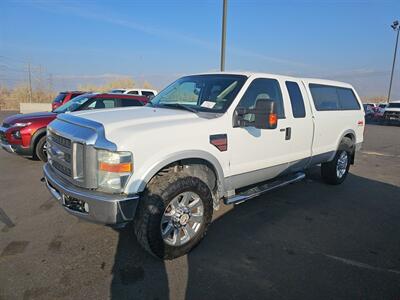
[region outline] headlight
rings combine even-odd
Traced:
[[[20,122],[22,123],[16,123],[11,126],[15,127],[25,127],[31,125],[31,122],[24,123]]]
[[[122,191],[126,183],[133,171],[132,153],[128,152],[113,152],[105,150],[98,150],[97,154],[98,166],[98,183],[99,189],[108,192],[112,192],[116,193]]]

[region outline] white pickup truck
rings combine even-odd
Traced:
[[[138,240],[145,249],[162,259],[171,259],[187,253],[203,238],[212,218],[213,210],[218,208],[222,200],[226,204],[240,203],[270,190],[302,179],[306,168],[320,164],[322,177],[328,184],[339,184],[344,181],[358,149],[363,141],[364,113],[361,102],[352,86],[345,83],[315,79],[305,79],[258,73],[213,73],[182,77],[160,92],[147,106],[96,111],[87,111],[60,115],[47,127],[48,162],[44,167],[45,180],[49,190],[68,212],[82,218],[104,224],[118,226],[132,222]]]

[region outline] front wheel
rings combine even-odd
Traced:
[[[353,148],[351,139],[347,138],[344,138],[333,160],[329,162],[322,163],[321,168],[321,175],[324,181],[329,184],[336,185],[341,184],[346,178],[348,174],[353,153],[354,149]]]
[[[47,153],[46,140],[46,136],[44,136],[40,138],[40,139],[37,143],[35,149],[35,157],[39,159],[44,162],[47,162]]]
[[[212,214],[213,210],[211,193],[209,187],[197,177],[173,175],[158,176],[149,184],[139,205],[137,213],[135,217],[134,224],[135,233],[139,242],[144,248],[157,257],[164,259],[172,259],[184,255],[197,245],[205,235],[212,218]]]

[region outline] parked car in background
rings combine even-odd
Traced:
[[[365,114],[365,119],[368,120],[372,120],[374,117],[375,111],[373,106],[369,104],[363,104],[363,106]]]
[[[85,93],[87,93],[83,91],[67,91],[63,92],[60,92],[54,100],[53,99],[52,106],[52,110],[54,110],[74,98]]]
[[[198,244],[205,235],[214,211],[221,203],[234,204],[249,200],[265,192],[304,179],[305,169],[320,164],[322,178],[329,184],[338,185],[344,181],[355,158],[355,153],[363,141],[364,125],[364,113],[358,95],[352,86],[346,83],[316,79],[307,79],[260,73],[215,73],[187,76],[179,79],[161,92],[145,107],[93,112],[79,112],[59,115],[48,127],[47,136],[49,162],[44,165],[44,174],[47,187],[54,198],[70,213],[84,219],[104,224],[122,226],[131,221],[139,243],[152,254],[163,259],[171,259],[185,254]]]
[[[400,100],[396,100],[398,101],[391,101],[385,109],[383,117],[384,122],[390,123],[393,121],[400,121]]]
[[[139,88],[135,89],[114,89],[109,92],[112,93],[128,94],[133,95],[140,95],[148,97],[152,97],[157,95],[159,93],[155,90],[151,89],[144,89]]]
[[[14,153],[39,159],[43,161],[47,161],[46,146],[46,129],[48,124],[56,118],[57,114],[83,110],[112,108],[134,106],[144,106],[148,101],[147,97],[143,96],[116,94],[106,94],[84,94],[74,98],[51,112],[43,112],[27,114],[19,114],[11,116],[5,119],[0,129],[0,144],[3,149],[11,153]]]
[[[374,119],[378,121],[382,120],[384,116],[385,110],[388,104],[386,103],[380,103],[380,105],[379,103],[375,109],[374,118]]]

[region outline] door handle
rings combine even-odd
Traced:
[[[285,140],[290,140],[291,138],[291,127],[287,127],[286,129],[285,136]]]

